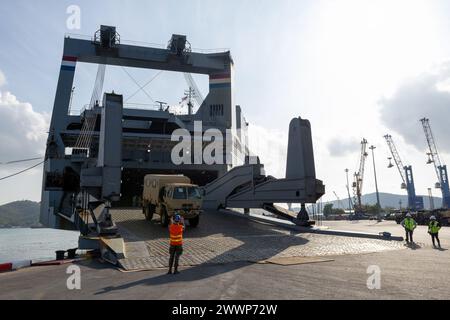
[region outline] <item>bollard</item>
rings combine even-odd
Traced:
[[[69,260],[70,259],[74,259],[76,255],[76,252],[78,248],[73,248],[75,249],[68,249],[67,251]]]
[[[56,256],[56,260],[61,261],[59,260],[64,260],[65,254],[66,251],[64,250],[57,250],[56,252],[55,250]]]

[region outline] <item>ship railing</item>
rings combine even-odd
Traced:
[[[121,39],[120,42],[122,44],[138,46],[156,48],[163,49],[167,50],[167,45],[162,44],[158,43],[155,43],[140,41]],[[231,48],[214,48],[210,49],[196,48],[192,48],[192,52],[208,54],[228,52]],[[91,36],[73,33],[66,33],[65,37],[68,38],[78,39],[82,40],[95,41],[95,38]]]

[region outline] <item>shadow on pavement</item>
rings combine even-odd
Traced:
[[[225,252],[201,264],[184,269],[180,267],[181,273],[176,275],[166,275],[167,269],[161,269],[162,274],[153,278],[141,280],[120,286],[114,287],[106,287],[95,295],[106,293],[112,291],[125,289],[142,284],[149,285],[157,285],[182,281],[191,281],[200,280],[235,270],[249,265],[258,261],[268,259],[283,251],[291,246],[303,245],[307,243],[307,239],[297,237],[293,238],[286,235],[286,240],[278,239],[282,241],[271,243],[269,238],[266,249],[261,249],[262,245],[264,248],[264,242],[254,242],[256,241],[245,242],[240,246]],[[234,262],[221,263],[222,259],[230,255],[235,257]],[[252,253],[258,250],[259,259],[252,258]],[[169,255],[167,252],[167,259],[169,259]],[[184,258],[182,254],[180,261]],[[295,235],[293,232],[291,235]]]
[[[417,243],[413,242],[414,243],[407,243],[404,245],[412,250],[415,250],[420,249],[423,247]]]
[[[273,225],[266,224],[253,221],[245,217],[241,217],[213,211],[208,211],[201,214],[200,223],[197,228],[191,228],[188,223],[184,234],[186,238],[200,238],[210,236],[240,236],[276,234],[280,234],[280,229]],[[128,241],[145,241],[168,238],[168,229],[161,226],[158,215],[151,221],[147,221],[139,210],[129,210],[124,213],[117,210],[117,213],[113,212],[113,220],[115,215],[122,215],[120,221],[115,221],[123,237]]]
[[[161,269],[162,274],[153,278],[145,279],[115,287],[106,287],[95,295],[103,294],[112,291],[121,290],[140,285],[157,285],[175,282],[200,280],[238,269],[259,261],[268,259],[282,252],[292,246],[305,245],[310,240],[297,236],[303,232],[281,229],[272,225],[255,222],[246,218],[242,218],[233,216],[229,217],[220,213],[209,213],[203,224],[196,229],[186,228],[186,238],[194,238],[216,234],[222,237],[231,237],[239,240],[243,243],[237,247],[217,255],[202,263],[182,270],[181,274],[173,275],[166,275],[167,269]],[[138,236],[145,240],[159,238],[168,238],[168,231],[156,224],[145,221],[139,221],[141,228],[128,222],[122,222],[123,226]],[[170,255],[167,251],[167,260]],[[144,224],[146,229],[141,229]],[[184,258],[182,254],[180,261]]]
[[[126,290],[136,286],[145,285],[152,286],[178,282],[183,281],[193,281],[210,277],[225,273],[250,265],[252,263],[246,262],[234,262],[220,265],[201,265],[184,269],[180,269],[180,273],[175,275],[175,274],[167,275],[167,269],[160,269],[161,274],[151,278],[143,279],[118,286],[111,286],[103,288],[102,291],[96,292],[95,295],[100,295],[115,291]]]

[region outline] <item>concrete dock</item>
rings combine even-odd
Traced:
[[[106,263],[95,260],[84,261],[77,264],[81,271],[81,290],[68,290],[66,283],[68,278],[67,265],[29,268],[13,272],[0,274],[1,290],[0,299],[448,299],[450,295],[450,271],[448,264],[450,253],[446,248],[450,246],[450,228],[442,228],[441,241],[444,249],[433,249],[425,227],[419,226],[415,234],[417,245],[409,247],[402,242],[295,232],[281,227],[217,213],[204,215],[198,229],[186,229],[186,254],[180,259],[184,260],[180,275],[166,275],[166,231],[155,222],[145,221],[133,210],[115,213],[120,228],[129,233],[125,235],[127,242],[144,244],[148,260],[144,263],[147,270],[138,272],[123,272]],[[397,235],[404,235],[401,227],[390,221],[379,223],[372,221],[337,221],[323,223],[331,229],[365,232],[378,232],[387,231]],[[380,289],[368,289],[368,266],[378,266],[380,271]],[[260,263],[275,257],[285,259],[299,259],[297,263]]]

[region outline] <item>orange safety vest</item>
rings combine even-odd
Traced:
[[[183,243],[183,226],[179,224],[172,224],[169,226],[170,240],[170,245],[175,246],[181,246]]]

